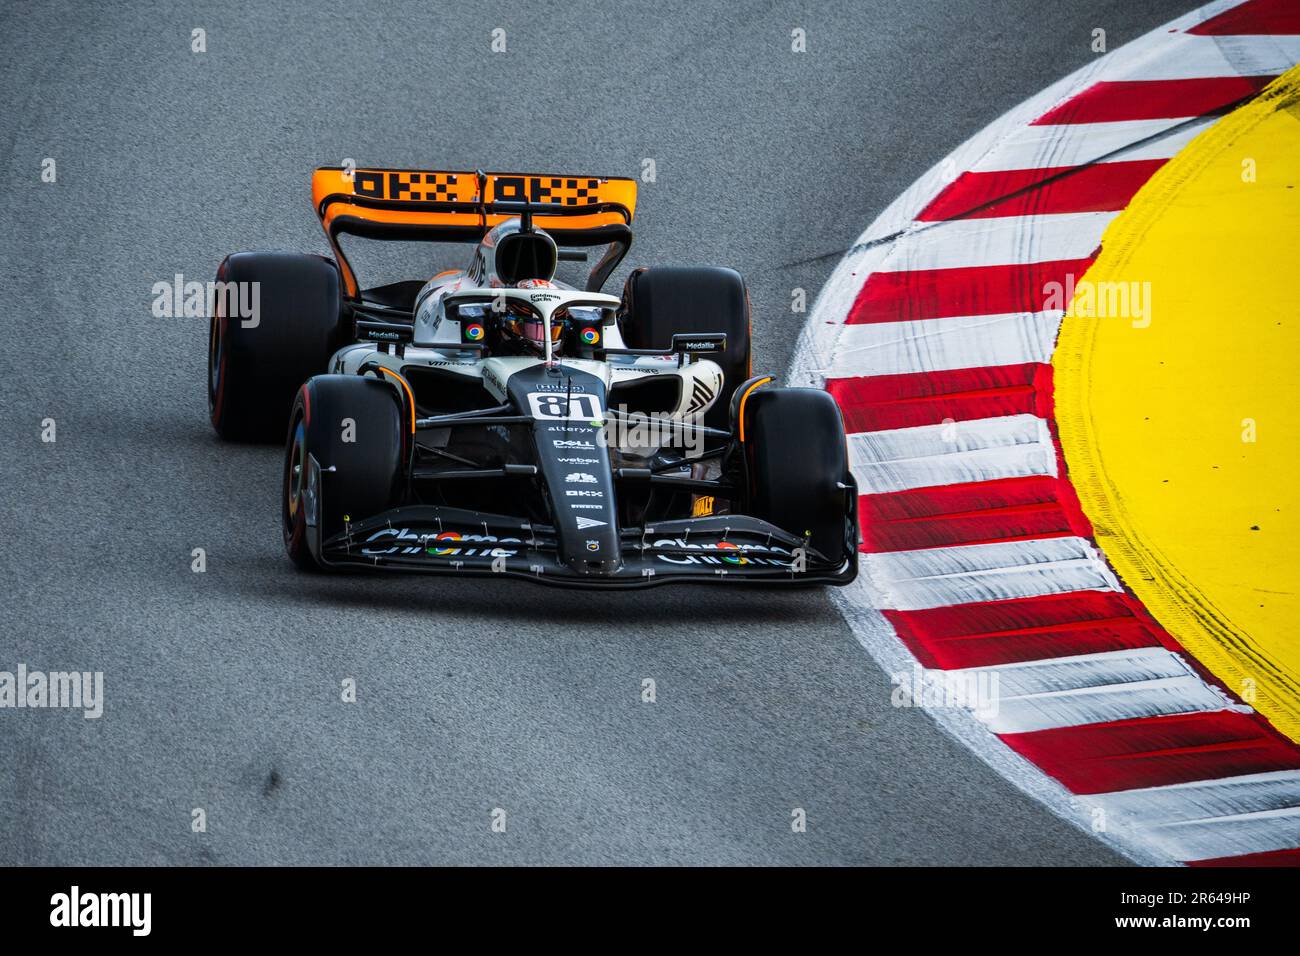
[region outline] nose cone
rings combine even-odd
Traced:
[[[579,576],[605,577],[618,571],[621,565],[621,549],[616,502],[608,450],[604,438],[605,387],[601,378],[575,369],[549,370],[540,364],[511,375],[507,387],[515,407],[532,412],[537,460],[551,506],[559,561]]]
[[[622,563],[620,554],[601,556],[599,552],[587,552],[585,556],[581,553],[564,555],[565,563],[576,574],[588,577],[600,577],[615,574],[620,568]]]

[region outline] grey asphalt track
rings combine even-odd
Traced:
[[[277,449],[222,446],[207,425],[204,392],[206,321],[152,316],[152,285],[176,275],[207,281],[225,252],[262,247],[326,251],[309,200],[309,171],[320,164],[511,168],[635,175],[653,158],[658,181],[643,185],[632,264],[726,263],[747,273],[755,306],[755,368],[784,370],[804,317],[789,310],[793,287],[813,297],[843,251],[882,208],[941,156],[1011,106],[1091,59],[1092,29],[1102,27],[1112,48],[1187,10],[1191,3],[1119,0],[790,3],[357,4],[353,3],[0,4],[0,143],[4,192],[0,230],[0,668],[104,671],[106,707],[99,721],[62,711],[0,710],[0,864],[545,863],[1115,864],[1123,860],[1028,799],[942,734],[921,711],[891,708],[889,680],[863,652],[823,592],[739,592],[697,588],[594,595],[503,582],[311,577],[295,573],[280,549]],[[794,27],[807,30],[807,54],[789,51]],[[506,29],[506,53],[490,53],[492,28]],[[807,810],[807,833],[791,832],[792,808]],[[358,702],[340,701],[342,679],[356,679]],[[492,809],[506,809],[506,833],[490,832]],[[206,30],[207,53],[190,52],[194,27]],[[641,702],[642,678],[657,682],[657,703]],[[207,833],[191,832],[192,809],[207,811]],[[44,158],[56,159],[57,183],[41,182]],[[208,571],[191,572],[191,549],[202,547]],[[57,442],[40,441],[44,418],[56,420]]]

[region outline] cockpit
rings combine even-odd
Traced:
[[[552,356],[591,358],[595,350],[603,347],[606,328],[614,324],[616,304],[587,301],[577,301],[553,306],[549,301],[543,305],[513,295],[485,296],[452,295],[445,304],[445,333],[453,333],[458,328],[461,343],[479,343],[486,355],[516,355],[546,357],[548,329]],[[452,334],[437,335],[439,343],[453,344]],[[559,300],[563,292],[553,296]]]

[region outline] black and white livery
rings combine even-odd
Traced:
[[[259,311],[252,319],[223,308],[220,294],[211,324],[208,391],[212,425],[229,440],[285,439],[282,496],[283,536],[289,556],[304,569],[364,568],[454,574],[500,574],[571,586],[630,587],[681,581],[846,584],[857,570],[857,495],[838,407],[822,390],[781,387],[750,370],[750,307],[742,278],[726,267],[633,269],[620,297],[599,291],[630,245],[631,201],[633,181],[587,178],[582,203],[569,203],[536,187],[565,177],[517,177],[525,185],[513,193],[507,174],[406,172],[415,186],[441,176],[439,199],[390,198],[359,170],[350,179],[331,169],[317,172],[316,204],[335,256],[244,252],[227,257],[218,273],[219,289],[257,283]],[[376,238],[472,243],[467,266],[422,279],[360,290],[338,241],[344,233]],[[582,289],[556,278],[558,262],[583,260],[596,244],[608,247]],[[453,193],[466,180],[463,200]]]

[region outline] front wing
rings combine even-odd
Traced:
[[[319,465],[309,457],[307,491],[307,544],[321,566],[478,576],[499,575],[570,587],[626,588],[685,582],[716,583],[746,582],[779,585],[849,584],[857,574],[856,514],[849,513],[846,522],[847,559],[835,565],[798,538],[758,518],[741,515],[723,515],[655,522],[645,528],[620,529],[621,562],[616,570],[582,573],[559,560],[555,528],[516,517],[431,505],[406,505],[347,525],[343,531],[322,541],[316,521],[320,491]]]

